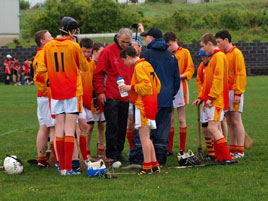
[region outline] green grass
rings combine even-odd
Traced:
[[[38,130],[38,124],[36,116],[36,88],[33,86],[10,86],[0,85],[0,139],[0,165],[6,154],[13,154],[18,156],[24,163],[25,172],[20,175],[7,175],[3,172],[0,172],[0,200],[24,201],[35,200],[112,200],[121,201],[130,200],[159,200],[163,201],[176,200],[204,200],[208,201],[229,200],[239,201],[250,200],[267,200],[268,195],[267,186],[268,182],[267,157],[268,153],[267,146],[268,142],[267,135],[267,119],[268,81],[267,76],[260,76],[258,77],[248,77],[248,82],[245,97],[245,104],[243,116],[243,120],[246,130],[253,139],[255,143],[253,149],[245,151],[246,157],[238,162],[239,164],[232,166],[220,166],[186,169],[169,169],[166,167],[177,166],[177,161],[176,156],[169,157],[166,166],[161,170],[168,171],[168,175],[156,175],[139,177],[135,175],[121,175],[116,179],[107,180],[100,178],[90,178],[84,174],[79,176],[65,177],[59,175],[55,168],[43,169],[39,169],[26,163],[27,159],[36,157],[36,150],[35,146],[36,134]],[[189,132],[187,139],[187,148],[197,151],[197,142],[196,109],[190,105],[187,108],[187,121]],[[197,94],[195,87],[195,80],[190,80],[190,100],[193,101]],[[177,152],[179,142],[178,133],[176,133],[174,151]],[[93,139],[93,156],[95,154],[96,130],[94,130]],[[124,153],[126,157],[129,149],[126,142]],[[178,125],[176,125],[176,131],[178,131]]]

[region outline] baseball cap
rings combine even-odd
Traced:
[[[11,58],[13,57],[9,54],[7,54],[6,56],[7,58]]]
[[[144,32],[139,35],[144,36],[148,36],[148,35],[153,37],[156,38],[162,38],[162,33],[160,29],[156,28],[152,28],[150,29],[146,32]]]

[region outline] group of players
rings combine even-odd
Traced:
[[[26,60],[24,62],[22,66],[19,61],[16,57],[11,58],[13,57],[9,54],[7,54],[5,59],[4,60],[4,66],[5,80],[5,84],[8,85],[11,83],[9,82],[13,82],[14,85],[19,85],[23,84],[21,82],[23,79],[26,84],[30,84],[30,61]]]
[[[111,81],[112,72],[108,70],[103,76],[104,82],[101,86],[104,92],[101,91],[94,77],[100,71],[97,62],[99,54],[102,58],[110,56],[105,53],[101,54],[104,46],[89,39],[82,39],[79,46],[74,35],[78,26],[77,21],[70,17],[65,17],[61,20],[60,27],[61,37],[53,39],[47,30],[41,30],[35,34],[35,40],[39,48],[32,65],[35,71],[34,81],[38,89],[37,99],[38,103],[38,116],[40,127],[37,137],[38,165],[42,168],[47,166],[46,150],[47,138],[50,132],[50,146],[59,171],[61,175],[77,175],[80,171],[75,171],[73,161],[78,160],[74,141],[77,133],[79,140],[79,144],[84,160],[90,160],[90,137],[94,121],[98,121],[98,144],[97,148],[98,156],[105,158],[107,154],[112,161],[120,160],[122,149],[114,156],[114,150],[118,151],[117,145],[111,143],[113,140],[109,134],[113,120],[110,116],[115,112],[111,109],[115,103],[109,103],[111,94],[102,95],[112,87],[117,88],[115,93],[128,92],[129,98],[135,106],[135,122],[133,117],[133,113],[129,113],[128,129],[123,131],[129,142],[130,148],[134,147],[133,138],[134,127],[138,129],[142,147],[143,157],[143,165],[138,175],[160,173],[160,167],[154,145],[150,139],[150,129],[157,129],[156,117],[158,110],[158,96],[164,83],[160,78],[153,64],[139,57],[141,52],[142,42],[138,37],[129,40],[122,38],[119,31],[119,52],[113,52],[109,55],[118,54],[115,58],[107,58],[107,65],[111,65],[109,61],[117,64],[121,62],[130,68],[125,71],[132,71],[130,79],[125,81],[125,85],[115,86],[119,71],[114,75],[115,81]],[[198,69],[196,81],[198,96],[192,105],[202,105],[200,118],[204,132],[208,155],[217,161],[229,161],[244,157],[244,129],[241,118],[246,81],[246,70],[243,56],[240,50],[232,45],[231,36],[228,31],[220,31],[214,36],[210,34],[204,34],[200,39],[202,61]],[[163,37],[170,52],[173,52],[178,62],[179,75],[181,82],[173,101],[173,107],[177,108],[180,127],[179,133],[180,137],[180,154],[185,153],[187,131],[186,116],[186,106],[189,102],[189,92],[187,83],[192,77],[194,73],[194,65],[189,51],[179,45],[176,36],[173,32],[167,32]],[[168,155],[172,154],[172,150],[174,134],[174,109],[173,108],[168,142],[165,153]],[[228,150],[227,141],[223,134],[221,122],[226,118],[230,135],[230,147]],[[143,27],[139,23],[139,29],[145,37],[145,42],[149,37],[154,41],[155,29],[144,32]],[[107,121],[106,130],[106,139],[107,149],[105,153],[104,125],[105,117]],[[131,32],[125,29],[120,29],[122,33],[126,35]],[[121,106],[125,108],[129,104]],[[117,60],[118,56],[122,61]],[[162,32],[157,29],[157,33]]]

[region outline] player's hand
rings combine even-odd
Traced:
[[[187,78],[185,74],[181,74],[180,77],[180,79],[186,79]]]
[[[196,99],[192,104],[193,106],[200,105],[202,101],[200,100],[202,99]]]
[[[235,104],[239,104],[241,99],[241,96],[239,95],[234,95],[234,98],[233,103]]]
[[[104,93],[100,93],[102,94],[99,94],[97,98],[100,103],[104,104],[106,101],[106,97]]]
[[[208,107],[212,107],[212,100],[207,100],[206,103],[207,108]]]
[[[144,28],[142,24],[140,23],[138,23],[138,30],[141,34],[142,33],[144,32]]]
[[[131,90],[131,85],[121,85],[120,87],[119,85],[119,90],[123,92],[127,92]]]

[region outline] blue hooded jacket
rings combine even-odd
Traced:
[[[168,50],[168,46],[162,38],[160,38],[152,41],[147,47],[148,49],[142,52],[141,54],[141,58],[145,58],[153,67],[157,75],[161,82],[161,90],[158,96],[158,107],[173,107],[173,101],[174,97],[178,91],[180,86],[180,78],[179,73],[178,62],[176,58],[173,53]]]

